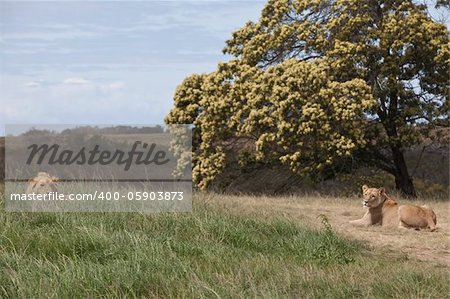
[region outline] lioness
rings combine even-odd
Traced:
[[[387,196],[384,188],[370,188],[366,185],[362,185],[363,197],[363,206],[369,209],[361,219],[350,221],[350,224],[364,226],[376,225],[389,226],[396,226],[402,228],[407,228],[422,229],[427,228],[433,231],[436,229],[436,216],[433,210],[429,207],[425,205],[420,206],[406,205],[401,205],[399,206],[395,200]]]
[[[58,178],[50,176],[48,173],[44,172],[39,172],[37,176],[33,178],[28,181],[27,194],[33,194],[31,193],[40,194],[47,194],[51,192],[57,192],[56,183],[58,179]]]

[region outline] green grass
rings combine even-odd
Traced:
[[[409,260],[402,257],[386,257],[355,241],[345,239],[334,232],[324,218],[322,229],[308,228],[279,217],[263,218],[259,216],[233,214],[203,194],[195,194],[194,212],[181,214],[93,213],[10,213],[0,212],[0,298],[81,298],[104,297],[167,298],[171,297],[206,298],[290,297],[297,298],[359,298],[363,297],[430,298],[448,298],[450,293],[449,269]]]

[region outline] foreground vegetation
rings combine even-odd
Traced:
[[[385,257],[359,242],[346,239],[335,233],[325,217],[321,217],[322,225],[319,229],[301,225],[278,215],[263,217],[259,214],[239,213],[227,208],[221,197],[209,194],[195,194],[194,213],[149,215],[125,213],[0,213],[0,298],[39,298],[68,297],[72,298],[113,297],[191,297],[195,298],[304,297],[350,298],[354,297],[443,298],[449,296],[449,269],[443,266],[427,264],[398,256]]]

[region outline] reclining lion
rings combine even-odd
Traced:
[[[370,188],[366,185],[362,185],[363,197],[363,206],[369,209],[361,219],[350,221],[350,224],[362,226],[378,225],[387,226],[396,226],[402,228],[413,228],[417,230],[426,228],[433,232],[436,228],[436,216],[433,210],[426,205],[419,206],[409,205],[401,205],[399,206],[395,200],[387,196],[384,188]]]

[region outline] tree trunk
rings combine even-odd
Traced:
[[[411,178],[409,175],[406,163],[404,157],[403,152],[397,147],[393,145],[392,151],[395,168],[395,174],[394,172],[396,189],[401,191],[403,195],[407,197],[411,197],[415,198],[417,195]]]

